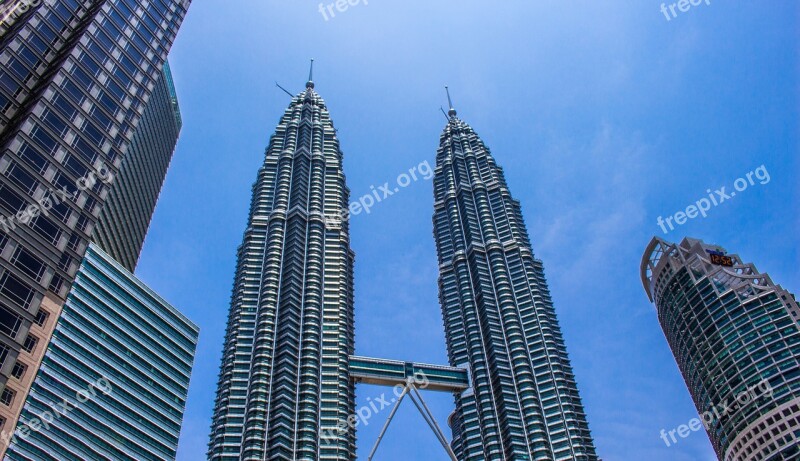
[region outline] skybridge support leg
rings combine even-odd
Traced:
[[[458,461],[444,434],[424,401],[421,394],[412,382],[408,382],[402,392],[391,411],[377,439],[375,444],[368,457],[368,461],[372,461],[378,447],[399,407],[404,397],[408,394],[410,398],[444,448],[449,457],[453,461]]]
[[[435,434],[452,461],[458,461],[444,434],[424,401],[421,394],[413,384],[409,384],[413,393],[409,395],[409,396]],[[414,397],[414,393],[419,400],[419,404]]]
[[[397,401],[395,403],[388,417],[386,422],[383,427],[381,432],[378,437],[375,444],[370,453],[368,457],[368,461],[371,461],[379,445],[389,426],[401,402],[408,392],[409,388],[407,385],[403,390]]]

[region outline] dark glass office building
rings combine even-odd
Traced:
[[[88,244],[112,185],[108,178],[116,177],[150,95],[161,77],[164,62],[189,5],[190,0],[50,0],[36,3],[0,25],[0,393],[0,429],[8,431],[13,426]]]
[[[152,215],[175,148],[182,125],[178,102],[169,66],[166,62],[164,67],[133,136],[128,153],[123,160],[118,174],[115,178],[105,205],[101,211],[93,236],[95,242],[129,271],[134,272]]]
[[[434,182],[435,201],[433,222],[440,269],[439,288],[450,365],[470,370],[472,388],[456,396],[456,409],[450,417],[453,439],[451,444],[458,459],[465,461],[501,460],[598,460],[545,277],[542,262],[534,257],[519,203],[511,196],[502,171],[483,142],[470,126],[458,118],[455,110],[451,108],[448,122],[440,138]]]
[[[800,460],[800,309],[793,295],[735,254],[728,254],[722,247],[687,238],[677,245],[655,237],[645,251],[641,265],[641,278],[646,293],[655,305],[661,326],[719,459],[725,461]]]
[[[341,217],[347,208],[349,194],[342,168],[343,155],[327,106],[309,80],[306,90],[292,99],[269,142],[264,161],[254,185],[249,217],[238,257],[208,449],[208,460],[352,460],[355,456],[355,431],[351,428],[341,431],[336,427],[355,412],[354,384],[348,373],[348,361],[354,350],[353,263],[348,221],[328,217]]]

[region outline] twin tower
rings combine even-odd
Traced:
[[[247,228],[240,246],[210,436],[208,459],[213,461],[256,460],[355,460],[355,384],[361,382],[392,385],[404,382],[413,375],[424,374],[429,389],[454,392],[456,408],[448,420],[452,433],[448,442],[434,421],[432,427],[454,461],[493,460],[577,460],[596,461],[597,457],[541,264],[534,256],[518,202],[511,197],[502,170],[477,134],[450,109],[437,153],[434,188],[434,230],[440,270],[439,289],[450,367],[356,357],[354,341],[354,253],[350,247],[349,222],[326,226],[326,216],[342,216],[350,201],[343,169],[343,155],[328,109],[309,78],[305,91],[294,97],[272,136],[253,191]]]

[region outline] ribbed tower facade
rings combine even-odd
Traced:
[[[310,80],[305,91],[293,98],[271,138],[253,192],[248,224],[239,252],[209,444],[208,460],[351,460],[355,458],[355,435],[353,429],[336,430],[355,410],[354,386],[349,377],[348,358],[354,351],[353,273],[354,255],[350,247],[348,222],[326,223],[325,216],[342,216],[350,198],[342,167],[342,154],[329,111]]]
[[[598,460],[540,261],[534,258],[519,204],[509,193],[502,170],[495,162],[489,150],[471,127],[458,118],[455,110],[450,109],[448,123],[440,138],[434,188],[435,199],[434,230],[440,268],[439,287],[450,365],[469,368],[473,388],[456,396],[456,409],[449,419],[453,434],[452,446],[459,460]]]
[[[687,238],[677,245],[655,237],[645,251],[641,266],[641,276],[645,291],[656,307],[659,321],[719,459],[725,461],[778,460],[800,460],[800,308],[793,295],[735,254],[727,254],[722,247]]]
[[[105,205],[102,210],[92,236],[93,241],[131,272],[135,270],[150,222],[177,143],[182,124],[176,93],[169,65],[165,62],[139,124],[134,132],[128,153],[121,164],[119,174],[115,177]]]

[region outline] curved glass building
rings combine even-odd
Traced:
[[[655,303],[659,321],[719,459],[726,461],[779,460],[800,459],[800,319],[800,309],[793,295],[774,283],[767,274],[760,273],[752,263],[744,263],[738,255],[728,254],[720,247],[688,238],[677,244],[654,238],[645,251],[641,266],[642,283],[651,301]]]
[[[470,369],[472,388],[456,396],[456,408],[450,418],[453,437],[451,445],[459,460],[469,461],[500,460],[598,460],[546,281],[542,263],[534,257],[519,203],[510,194],[502,171],[483,142],[471,127],[457,117],[456,111],[451,107],[437,154],[434,189],[435,201],[433,223],[440,270],[439,287],[450,365]]]
[[[175,461],[199,331],[198,327],[95,244],[90,244],[72,287],[20,416],[20,423],[14,433],[0,433],[4,441],[13,441],[3,459],[13,461],[69,461],[92,460],[143,461]]]
[[[253,191],[249,220],[239,252],[209,444],[208,460],[355,460],[355,430],[336,427],[355,412],[354,384],[348,374],[348,361],[354,350],[353,270],[354,254],[350,247],[348,220],[329,219],[325,217],[344,216],[349,196],[342,167],[343,157],[329,111],[310,80],[305,91],[293,98],[271,138]]]

